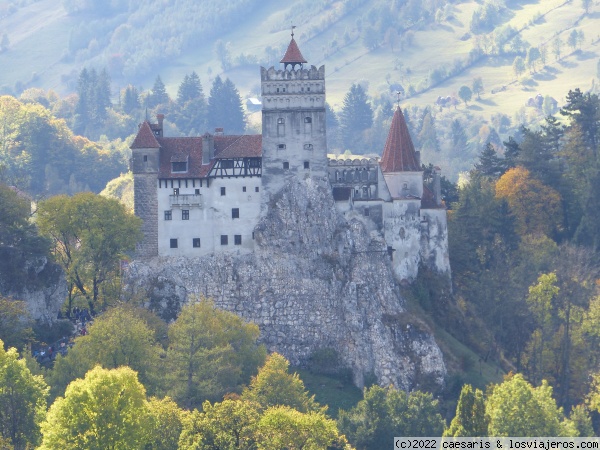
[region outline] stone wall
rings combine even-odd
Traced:
[[[362,386],[365,374],[374,373],[381,384],[392,384],[403,389],[417,388],[425,384],[442,384],[446,371],[441,352],[427,326],[407,312],[392,273],[385,243],[380,233],[366,228],[363,222],[357,218],[346,220],[337,212],[329,185],[308,180],[290,182],[270,200],[268,210],[255,229],[255,252],[251,254],[216,254],[199,258],[156,258],[131,263],[126,276],[126,289],[131,293],[145,293],[149,307],[158,311],[167,319],[173,319],[183,304],[201,295],[213,298],[217,305],[259,325],[262,340],[269,350],[281,352],[295,365],[306,363],[315,350],[332,347],[339,353],[344,364],[352,369],[356,385]]]
[[[142,226],[143,240],[137,245],[136,253],[141,257],[150,257],[158,255],[158,211],[157,188],[157,178],[156,173],[142,173],[138,174],[134,174],[134,212],[136,216],[142,219]]]

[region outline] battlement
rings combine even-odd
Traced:
[[[261,82],[270,81],[280,81],[303,80],[325,80],[325,66],[323,65],[319,68],[313,65],[312,64],[310,69],[301,68],[296,70],[277,70],[273,66],[268,69],[261,67]]]

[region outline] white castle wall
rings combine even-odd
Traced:
[[[174,192],[169,180],[168,188],[164,186],[158,189],[158,202],[159,206],[158,223],[159,256],[200,256],[215,252],[235,252],[247,253],[254,249],[253,230],[259,219],[261,199],[261,180],[257,177],[240,178],[222,178],[211,179],[208,187],[205,179],[201,188],[197,180],[192,187],[192,181],[188,180],[188,187],[185,187],[185,180],[174,180],[174,187],[178,186],[180,197],[186,195],[196,195],[197,189],[201,198],[199,206],[191,205],[171,205]],[[170,248],[170,239],[178,239],[178,248]],[[232,208],[239,208],[239,218],[232,218]],[[189,210],[189,220],[182,220],[182,210]],[[193,247],[193,238],[200,238],[200,248]],[[165,220],[165,210],[171,210],[172,220]],[[228,236],[227,245],[221,245],[221,235]],[[235,235],[241,235],[241,245],[235,245]],[[221,187],[225,187],[225,195],[221,195]]]
[[[421,209],[421,215],[423,228],[422,233],[421,259],[428,268],[439,273],[450,275],[450,267],[448,245],[448,239],[447,216],[445,209]]]

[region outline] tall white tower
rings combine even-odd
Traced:
[[[292,28],[292,39],[282,60],[283,70],[261,68],[262,108],[262,170],[263,202],[267,202],[284,185],[285,181],[293,177],[304,179],[309,177],[322,180],[327,178],[327,156],[325,98],[325,67],[304,69],[305,61],[296,43]]]

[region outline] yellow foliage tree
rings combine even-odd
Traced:
[[[560,194],[551,187],[532,177],[527,169],[519,166],[507,171],[496,183],[496,197],[507,201],[511,211],[515,216],[518,232],[522,235],[532,234],[552,236],[561,230],[563,221]]]

